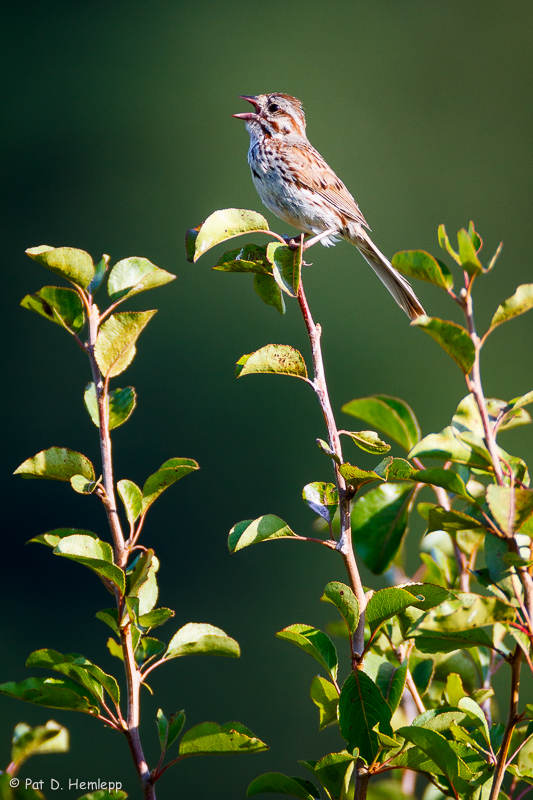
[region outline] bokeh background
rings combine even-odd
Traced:
[[[183,234],[219,207],[261,208],[246,166],[247,134],[231,114],[246,109],[236,95],[285,90],[304,100],[310,138],[354,193],[384,253],[419,247],[437,253],[436,226],[444,221],[451,235],[472,218],[485,239],[487,260],[502,238],[505,246],[496,270],[477,287],[480,329],[519,283],[531,281],[532,179],[533,6],[525,0],[502,4],[480,0],[267,0],[189,0],[45,2],[8,3],[2,17],[2,217],[3,504],[1,681],[27,678],[24,662],[31,650],[46,646],[84,654],[108,670],[121,670],[105,649],[107,630],[93,615],[110,601],[93,574],[25,542],[33,535],[61,526],[89,528],[106,536],[102,507],[63,484],[21,481],[10,474],[25,458],[50,445],[69,446],[98,461],[97,434],[82,405],[83,388],[90,377],[83,355],[63,331],[17,306],[23,295],[56,281],[23,253],[26,248],[44,243],[80,247],[97,257],[141,255],[179,276],[169,287],[138,297],[129,307],[161,309],[140,340],[136,361],[114,385],[135,385],[140,401],[132,419],[113,435],[117,477],[141,482],[170,456],[194,457],[203,468],[167,492],[149,513],[144,535],[162,560],[160,601],[178,613],[161,632],[163,639],[189,620],[219,625],[242,644],[241,660],[191,658],[173,662],[152,675],[155,697],[144,695],[143,738],[152,764],[159,748],[153,719],[160,704],[167,713],[185,707],[189,722],[241,720],[272,747],[265,755],[189,760],[160,780],[158,798],[239,798],[255,775],[270,770],[302,774],[296,760],[319,757],[341,745],[335,730],[317,733],[317,714],[307,695],[315,663],[273,634],[294,621],[325,625],[333,613],[318,600],[326,581],[343,578],[342,563],[332,552],[291,542],[273,543],[228,556],[225,535],[236,521],[275,512],[300,532],[309,531],[314,517],[301,501],[301,487],[311,480],[329,480],[329,465],[314,443],[324,432],[318,405],[305,383],[266,375],[234,380],[234,362],[268,342],[288,343],[310,353],[294,302],[284,318],[257,298],[249,276],[212,273],[217,251],[191,266],[184,258]],[[357,396],[382,392],[402,397],[414,407],[425,433],[444,428],[465,391],[461,373],[432,340],[409,323],[354,248],[343,242],[331,251],[316,246],[305,277],[308,297],[320,324],[334,408]],[[140,796],[125,741],[81,715],[56,712],[0,699],[0,763],[7,763],[11,730],[20,719],[36,725],[54,716],[71,730],[71,753],[31,760],[22,777],[120,780],[132,799]],[[532,388],[531,341],[533,319],[525,316],[497,331],[488,343],[483,365],[487,395],[509,399]],[[416,284],[428,313],[458,320],[456,310],[438,288]],[[533,452],[531,429],[508,433],[503,445],[527,459]],[[417,533],[407,548],[416,565]],[[376,587],[384,582],[365,573],[365,581]],[[266,213],[277,231],[287,228]]]

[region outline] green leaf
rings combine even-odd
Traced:
[[[444,250],[459,264],[461,264],[461,260],[458,253],[455,252],[451,246],[444,224],[440,224],[438,230],[438,236],[439,244],[443,250]]]
[[[185,720],[185,715],[183,711],[172,714],[170,720],[167,719],[161,709],[159,709],[156,716],[156,721],[162,754],[165,753],[175,739],[179,736]]]
[[[141,667],[145,665],[154,658],[157,658],[163,654],[166,648],[165,644],[156,638],[147,636],[143,636],[138,642],[137,646],[135,649],[135,660],[138,667]]]
[[[236,657],[240,657],[240,649],[238,643],[221,629],[206,623],[188,623],[179,630],[172,638],[164,656],[166,660],[183,656],[201,654]]]
[[[457,755],[446,738],[435,731],[414,726],[399,728],[395,733],[415,745],[438,765],[458,795],[466,798],[469,788],[468,780],[474,777],[466,765]]]
[[[0,693],[27,702],[51,708],[80,711],[80,712],[94,714],[98,713],[98,706],[93,696],[78,684],[68,678],[64,679],[48,678],[29,678],[18,683],[11,682],[0,684]]]
[[[213,269],[226,272],[253,273],[272,276],[272,267],[267,258],[266,253],[267,247],[254,244],[247,244],[240,248],[224,253],[219,259]]]
[[[430,469],[420,470],[413,474],[411,479],[415,481],[441,487],[454,494],[470,501],[472,500],[467,490],[463,479],[455,472],[449,469],[445,469],[440,467],[435,467]]]
[[[352,775],[356,758],[345,750],[339,753],[331,753],[325,756],[314,765],[313,773],[320,781],[328,793],[331,800],[344,800],[348,795],[349,782]]]
[[[470,221],[468,229],[468,234],[471,239],[476,252],[477,253],[482,249],[483,245],[483,241],[478,233],[475,228],[473,221]]]
[[[498,307],[491,321],[490,328],[491,331],[498,326],[524,313],[533,308],[533,284],[524,284],[519,286],[514,294]]]
[[[308,625],[302,624],[293,624],[276,633],[277,638],[292,642],[314,658],[328,673],[333,680],[336,680],[337,675],[338,663],[337,652],[335,646],[329,637],[324,633],[318,629]]]
[[[380,748],[378,736],[373,728],[378,724],[382,733],[392,736],[393,732],[390,724],[391,716],[391,710],[375,683],[361,669],[350,673],[341,690],[339,705],[339,723],[342,736],[347,742],[347,750],[352,751],[358,746],[360,755],[368,764],[372,763]]]
[[[82,475],[89,481],[94,481],[95,477],[94,469],[90,461],[80,453],[66,448],[52,447],[38,453],[24,462],[15,470],[14,474],[20,474],[24,477],[31,478],[39,478],[64,481],[69,481],[75,475]]]
[[[294,250],[278,242],[272,242],[268,244],[266,252],[268,261],[272,264],[273,276],[280,289],[292,297],[297,297],[300,281],[301,263],[301,254],[300,250]]]
[[[113,563],[113,554],[111,546],[107,543],[86,535],[75,534],[60,540],[53,550],[55,554],[62,556],[86,566],[101,577],[114,584],[123,595],[125,590],[125,576],[123,571]]]
[[[176,276],[156,266],[146,258],[136,257],[128,257],[115,264],[109,275],[107,288],[110,299],[115,302],[120,299],[124,300],[144,291],[164,285],[174,280]]]
[[[337,689],[331,682],[320,676],[315,676],[311,684],[310,695],[312,700],[319,710],[319,730],[323,730],[326,727],[338,721],[338,714],[339,694]]]
[[[25,250],[31,258],[55,273],[84,289],[88,287],[94,275],[95,269],[91,256],[85,251],[69,247],[55,248],[45,245]]]
[[[403,588],[408,590],[411,594],[416,595],[415,600],[411,605],[418,609],[426,611],[441,604],[450,597],[455,597],[446,589],[441,586],[429,583],[422,583],[412,582],[396,588]]]
[[[421,697],[428,690],[435,671],[435,663],[433,659],[422,659],[416,664],[412,670],[412,676]]]
[[[136,609],[135,614],[143,615],[149,612],[155,607],[158,597],[158,587],[156,574],[159,568],[159,561],[155,556],[153,550],[149,549],[141,554],[135,562],[128,569],[127,580],[127,590],[129,598],[137,598],[139,602],[138,608]]]
[[[441,769],[421,750],[417,747],[411,746],[409,749],[405,750],[394,757],[390,764],[397,768],[408,769],[425,774],[430,774],[443,790],[450,791],[449,786],[443,779],[444,777]],[[390,800],[397,800],[397,796],[391,795]],[[441,795],[436,796],[441,800]],[[398,800],[404,800],[402,796]],[[406,798],[405,800],[411,800],[410,798]]]
[[[343,583],[334,581],[327,584],[324,590],[324,594],[322,600],[328,600],[336,606],[347,625],[349,632],[353,635],[357,627],[359,620],[359,607],[358,602],[351,588]]]
[[[104,609],[96,613],[95,617],[103,622],[119,637],[118,612],[116,608],[111,608],[109,609]]]
[[[446,460],[472,467],[487,469],[490,465],[490,461],[465,441],[457,437],[455,429],[450,426],[439,433],[426,436],[412,448],[409,454],[409,458],[421,458],[428,457]]]
[[[99,539],[98,535],[90,531],[71,528],[62,528],[53,530],[30,539],[27,543],[39,543],[50,547],[54,549],[60,540],[60,539],[77,534],[89,536],[95,539]]]
[[[301,353],[288,345],[269,344],[252,353],[242,356],[236,364],[236,377],[241,377],[250,374],[269,373],[287,375],[308,380],[308,375],[306,365]]]
[[[11,780],[10,775],[6,772],[2,772],[0,775],[0,796],[1,800],[44,800],[44,795],[39,790],[33,789],[31,785],[26,789],[24,785],[12,790],[10,782]]]
[[[107,692],[117,706],[120,701],[120,692],[116,679],[112,676],[107,674],[83,656],[78,654],[62,654],[52,649],[45,648],[31,653],[26,662],[26,667],[38,667],[50,669],[61,673],[78,682],[101,702],[103,698],[102,686]]]
[[[254,288],[256,292],[265,304],[273,306],[281,315],[285,314],[286,307],[282,292],[272,275],[254,274]]]
[[[401,273],[407,276],[420,279],[438,286],[446,290],[453,288],[453,276],[445,264],[424,251],[413,251],[401,251],[395,254],[392,259],[392,265]]]
[[[152,610],[147,613],[140,615],[137,621],[139,627],[145,631],[162,625],[171,618],[175,616],[175,612],[167,608],[164,607]]]
[[[533,513],[533,490],[516,488],[502,487],[492,484],[487,487],[486,499],[494,519],[506,535],[512,536]]]
[[[188,232],[188,241],[186,240],[188,252],[193,254],[188,260],[195,262],[208,250],[219,243],[243,234],[258,231],[269,231],[268,223],[262,215],[254,211],[232,208],[219,210],[210,215],[197,229],[198,233],[194,241],[194,251],[192,245],[194,235],[192,231]]]
[[[513,400],[509,401],[509,406],[512,406],[514,408],[522,407],[529,404],[533,403],[533,390],[524,395],[513,399]]]
[[[95,293],[101,284],[109,267],[110,256],[104,253],[99,263],[95,266],[95,270],[93,278],[87,289],[89,294]]]
[[[450,673],[447,677],[446,683],[445,696],[450,706],[457,707],[460,700],[466,696],[460,675],[456,673]]]
[[[221,726],[213,722],[205,722],[191,728],[185,733],[180,742],[179,752],[180,756],[211,754],[251,753],[264,751],[268,749],[267,745],[253,735],[251,731],[239,722],[228,722]]]
[[[483,270],[482,265],[477,255],[476,249],[468,232],[463,228],[458,233],[458,237],[459,253],[462,267],[464,268],[470,277],[480,274]]]
[[[473,395],[469,394],[460,402],[452,419],[452,426],[459,432],[470,431],[482,441],[486,435],[478,406]],[[512,400],[508,405],[505,401],[494,398],[487,398],[486,402],[489,419],[492,423],[499,417],[501,412],[506,412],[499,422],[499,430],[505,430],[531,422],[531,416],[521,408],[521,404],[517,403],[515,408]]]
[[[132,481],[124,479],[117,483],[117,491],[124,505],[129,524],[133,525],[139,516],[142,510],[142,493],[139,487]]]
[[[388,483],[369,491],[354,503],[352,517],[352,536],[355,547],[367,567],[375,574],[380,574],[386,570],[398,551],[407,529],[409,509],[415,488],[410,484]]]
[[[107,647],[111,655],[123,661],[124,658],[121,646],[110,636],[107,642]]]
[[[126,800],[128,795],[123,791],[115,789],[111,789],[109,792],[107,789],[97,790],[97,791],[86,794],[77,799],[80,800]]]
[[[31,727],[25,723],[18,723],[13,732],[11,756],[11,761],[15,763],[18,770],[27,759],[34,755],[65,752],[69,751],[69,733],[66,728],[51,719],[44,725]]]
[[[285,522],[275,515],[265,515],[253,520],[247,520],[237,523],[231,530],[228,537],[228,547],[231,554],[250,545],[264,541],[282,538],[290,538],[296,536],[294,532]]]
[[[412,321],[412,325],[420,327],[434,339],[459,366],[466,376],[471,371],[475,357],[475,347],[466,329],[455,323],[437,318],[421,315]]]
[[[363,670],[374,682],[380,690],[383,697],[387,702],[393,715],[399,705],[404,691],[407,675],[407,670],[408,666],[407,661],[397,667],[383,657],[370,653],[365,657]]]
[[[356,445],[363,451],[374,454],[386,454],[392,447],[380,439],[375,431],[360,431],[356,432],[352,431],[339,431],[349,436]]]
[[[513,570],[508,563],[506,563],[505,558],[508,554],[508,543],[504,540],[492,535],[485,537],[484,549],[485,561],[488,574],[487,584],[498,587],[506,598],[512,603],[516,603],[513,580]],[[481,576],[478,576],[478,580],[481,580]]]
[[[443,530],[449,532],[453,532],[467,530],[485,530],[484,525],[476,519],[467,514],[453,509],[448,510],[436,505],[429,511],[428,522],[428,533],[437,530]]]
[[[365,470],[345,462],[340,465],[340,471],[343,476],[357,491],[365,484],[378,480],[383,482],[395,479],[405,480],[409,480],[418,472],[409,462],[404,459],[394,458],[390,456],[386,456],[373,470]]]
[[[201,227],[201,224],[195,228],[188,229],[185,236],[185,245],[187,261],[191,263],[194,261],[194,257],[196,244],[196,240]]]
[[[416,603],[417,599],[412,592],[396,587],[388,587],[375,592],[368,602],[365,614],[365,623],[369,625],[372,636],[389,619],[395,616],[406,608]]]
[[[385,468],[385,475],[388,481],[395,480],[413,480],[415,475],[417,474],[417,470],[406,459],[400,458],[393,458],[392,462]]]
[[[509,622],[515,619],[515,609],[497,598],[491,598],[471,593],[456,593],[456,597],[445,601],[440,605],[413,619],[404,631],[404,639],[414,638],[418,650],[429,653],[445,652],[466,647],[482,646],[494,648],[493,640],[484,630],[478,630],[484,626],[491,626],[498,622]]]
[[[399,398],[386,395],[373,395],[373,396],[355,399],[342,406],[342,411],[367,423],[374,426],[396,442],[407,451],[411,450],[420,438],[420,430],[417,419],[409,405]]]
[[[328,522],[331,523],[338,507],[339,500],[337,490],[334,484],[320,482],[306,484],[302,492],[303,498],[309,508]]]
[[[365,484],[378,480],[383,482],[386,481],[386,470],[366,470],[345,462],[340,465],[340,472],[347,482],[353,486],[356,492]],[[381,462],[380,467],[385,461],[386,467],[392,463],[392,457],[388,457]]]
[[[155,560],[153,549],[146,549],[127,567],[127,590],[129,598],[137,597],[139,590],[149,579],[151,567]],[[133,603],[131,610],[135,617],[138,613],[138,609]]]
[[[156,310],[139,312],[124,312],[111,315],[100,327],[94,349],[95,358],[104,377],[115,377],[124,371],[132,362],[136,352],[135,342],[143,330],[154,315]]]
[[[123,389],[117,388],[110,392],[107,398],[108,417],[110,430],[120,426],[128,420],[132,413],[136,405],[137,398],[134,388],[130,386]],[[86,387],[84,395],[84,400],[86,408],[94,424],[99,428],[99,416],[98,405],[96,394],[95,385],[91,382]]]
[[[503,247],[503,242],[500,242],[492,258],[487,266],[484,271],[485,272],[487,273],[491,271],[500,255]]]
[[[321,439],[317,437],[316,441],[320,450],[326,455],[328,456],[339,465],[341,464],[341,460],[334,450],[332,449],[328,443]]]
[[[85,317],[84,308],[80,297],[74,289],[46,286],[32,295],[26,295],[21,302],[21,306],[38,314],[63,327],[71,333],[78,334],[83,328],[85,324]]]
[[[497,649],[493,642],[492,638],[483,628],[471,630],[443,632],[435,631],[431,633],[415,632],[411,634],[409,638],[415,638],[416,647],[420,652],[429,654],[444,653],[449,653],[461,649],[465,649],[477,647],[484,647],[492,649]]]
[[[313,800],[320,797],[319,791],[311,782],[295,777],[289,777],[279,773],[265,773],[254,780],[249,786],[247,790],[247,798],[262,793],[276,793],[283,794],[298,798],[301,800]]]
[[[168,460],[159,468],[157,472],[148,477],[143,487],[142,512],[145,513],[162,492],[181,478],[200,468],[197,462],[193,459],[181,458],[173,458]]]
[[[456,592],[455,597],[451,597],[439,605],[429,610],[416,622],[415,626],[417,630],[447,632],[456,631],[468,631],[479,627],[493,625],[497,622],[513,622],[515,617],[515,610],[497,598],[484,596],[468,592]]]
[[[185,714],[183,710],[182,711],[171,714],[169,721],[167,744],[167,749],[170,747],[180,734],[185,721]]]
[[[482,709],[475,700],[467,696],[458,699],[457,706],[466,713],[470,720],[474,722],[480,730],[487,744],[490,744],[490,735],[486,717]]]
[[[101,483],[103,478],[101,477],[96,481],[89,481],[82,475],[75,475],[70,478],[70,482],[73,489],[78,493],[87,495],[92,494]]]

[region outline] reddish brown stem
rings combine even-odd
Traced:
[[[340,537],[335,546],[343,558],[351,586],[359,605],[360,616],[358,626],[353,637],[352,647],[355,658],[353,664],[355,670],[364,650],[364,634],[366,599],[355,557],[352,543],[350,499],[346,482],[340,471],[339,464],[333,461],[334,469],[339,498],[340,524]],[[342,464],[343,459],[340,439],[329,397],[323,362],[321,347],[321,327],[314,322],[306,297],[302,280],[299,281],[298,300],[311,345],[314,375],[312,384],[322,409],[328,433],[329,444]]]
[[[109,430],[108,407],[108,378],[104,381],[97,363],[94,350],[101,318],[97,306],[89,303],[86,297],[85,302],[89,310],[89,340],[87,349],[89,355],[98,404],[100,444],[102,462],[103,488],[102,500],[104,504],[113,541],[115,563],[124,570],[127,564],[128,554],[117,510],[114,485],[111,442]],[[155,790],[141,744],[139,734],[140,696],[141,675],[136,663],[133,650],[131,623],[129,622],[120,629],[120,637],[123,655],[127,687],[127,717],[123,729],[127,739],[138,776],[142,786],[144,800],[155,800]],[[123,619],[125,610],[124,597],[116,590],[116,597],[119,621]]]
[[[517,644],[512,659],[512,665],[511,692],[508,719],[505,727],[501,746],[498,755],[497,763],[490,794],[489,800],[497,800],[503,780],[505,775],[506,761],[513,732],[519,719],[518,708],[519,699],[520,679],[521,659],[522,651]]]
[[[472,281],[465,278],[467,288],[460,302],[464,312],[468,330],[475,349],[475,358],[471,373],[471,377],[465,376],[467,385],[475,399],[483,425],[485,440],[491,459],[497,483],[501,487],[505,486],[501,460],[496,443],[495,429],[490,422],[481,380],[480,365],[480,354],[483,342],[477,334],[474,319],[472,298],[470,292]],[[523,588],[526,613],[526,622],[533,634],[533,578],[526,568],[519,566],[516,570]],[[519,555],[519,549],[515,539],[511,532],[507,539],[510,552]],[[514,477],[511,470],[511,489],[514,484]],[[514,590],[520,603],[520,591]]]

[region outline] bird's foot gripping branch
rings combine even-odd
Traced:
[[[519,799],[533,782],[533,707],[519,698],[521,662],[532,669],[533,605],[531,539],[533,532],[533,493],[525,461],[504,451],[496,440],[505,430],[532,421],[524,407],[533,401],[533,391],[511,400],[486,399],[481,381],[480,354],[488,336],[500,325],[533,307],[533,284],[523,285],[497,309],[484,336],[476,333],[472,293],[474,282],[492,270],[500,250],[485,267],[480,256],[482,242],[472,223],[458,233],[458,251],[453,250],[443,225],[439,230],[439,244],[460,270],[464,286],[455,294],[452,272],[444,262],[423,251],[398,252],[391,263],[404,275],[429,282],[447,292],[464,316],[464,324],[422,315],[411,323],[432,336],[463,372],[467,391],[445,429],[422,437],[415,414],[405,401],[386,395],[359,398],[345,404],[341,410],[373,430],[339,430],[329,400],[321,349],[321,327],[314,322],[301,281],[305,239],[296,250],[277,234],[269,232],[265,218],[252,211],[229,209],[215,212],[202,225],[186,234],[188,260],[194,261],[216,244],[242,234],[268,233],[275,239],[266,245],[246,244],[219,257],[214,270],[254,274],[254,289],[263,301],[284,314],[286,300],[298,302],[309,337],[313,371],[310,377],[303,355],[289,345],[269,344],[237,361],[237,376],[269,372],[300,378],[315,392],[324,415],[328,440],[316,439],[333,472],[334,482],[318,481],[303,487],[303,500],[318,517],[312,537],[296,531],[272,513],[236,524],[228,536],[231,553],[253,544],[283,538],[316,543],[339,553],[346,567],[347,583],[329,582],[322,598],[337,607],[340,618],[329,631],[342,637],[346,655],[339,665],[336,647],[328,635],[309,624],[290,625],[277,635],[303,649],[320,664],[321,674],[312,679],[311,698],[319,710],[319,728],[338,724],[341,740],[339,751],[303,764],[311,779],[264,773],[249,785],[248,796],[271,792],[312,800],[321,796],[335,800],[366,797],[370,778],[387,774],[378,797],[414,797],[414,779],[419,772],[445,796],[470,800]],[[417,512],[427,523],[417,571],[407,576],[402,557],[411,517]],[[496,724],[493,720],[493,676],[502,666],[512,687],[509,709]],[[359,557],[374,574],[386,574],[392,586],[376,591],[363,590],[352,542]],[[341,437],[346,441],[381,460],[374,467],[360,467],[344,459]],[[388,455],[394,445],[404,451],[402,458]],[[508,795],[499,794],[505,779]]]
[[[98,474],[90,460],[78,452],[62,447],[51,447],[26,460],[15,472],[23,477],[67,481],[75,492],[97,498],[105,509],[111,539],[107,542],[88,530],[64,527],[37,535],[31,541],[50,547],[54,554],[78,563],[97,575],[114,604],[95,615],[113,631],[107,645],[111,654],[124,663],[126,694],[122,698],[118,680],[78,653],[63,654],[51,649],[41,649],[30,654],[26,666],[54,671],[59,677],[34,677],[0,685],[1,694],[51,708],[86,713],[126,737],[145,798],[155,798],[155,783],[171,765],[186,758],[205,754],[254,753],[268,748],[238,721],[221,725],[206,721],[182,733],[186,716],[182,710],[167,716],[160,708],[155,721],[161,748],[159,762],[149,769],[139,735],[141,686],[148,688],[148,674],[175,658],[201,654],[239,657],[239,644],[218,627],[204,623],[187,623],[174,634],[168,645],[152,635],[152,631],[174,617],[174,610],[156,606],[158,598],[157,572],[160,566],[153,549],[139,543],[147,512],[168,487],[200,467],[190,458],[171,458],[146,480],[142,489],[129,479],[114,482],[111,431],[128,421],[138,401],[133,387],[110,389],[110,380],[123,373],[135,357],[138,338],[156,311],[117,311],[118,306],[139,293],[168,283],[176,277],[143,258],[125,258],[109,269],[108,255],[95,265],[89,254],[79,249],[41,246],[27,251],[32,258],[71,285],[67,287],[47,286],[23,299],[22,305],[65,329],[88,359],[93,381],[86,386],[84,396],[86,409],[99,433],[102,475]],[[108,273],[107,288],[110,304],[102,313],[93,298]],[[178,755],[169,761],[166,752],[179,741]],[[123,506],[121,512],[117,506],[117,493]]]

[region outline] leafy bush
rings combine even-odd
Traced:
[[[499,307],[483,337],[476,333],[472,291],[475,282],[494,268],[501,246],[485,267],[480,260],[482,241],[473,224],[458,232],[458,251],[453,250],[443,225],[439,229],[439,244],[461,270],[464,286],[455,294],[453,274],[444,262],[423,251],[400,252],[392,262],[402,274],[427,281],[443,289],[462,311],[466,325],[422,315],[411,323],[429,334],[457,364],[465,377],[467,392],[445,429],[422,437],[415,413],[403,400],[385,395],[357,398],[345,404],[341,410],[373,430],[339,430],[330,402],[321,351],[321,327],[315,323],[305,295],[302,274],[305,239],[289,241],[270,231],[275,240],[265,246],[250,243],[222,255],[213,269],[254,274],[254,291],[283,315],[287,298],[298,302],[311,344],[313,378],[301,353],[288,345],[270,344],[240,358],[236,367],[237,377],[260,373],[282,374],[304,380],[316,394],[324,416],[328,438],[316,442],[333,469],[334,483],[317,481],[304,486],[303,499],[318,516],[316,537],[297,534],[288,523],[271,514],[237,523],[228,535],[230,553],[263,541],[285,538],[317,543],[339,553],[346,567],[347,583],[328,582],[322,598],[337,607],[340,618],[330,631],[343,637],[344,658],[340,661],[330,635],[308,624],[291,624],[276,635],[304,650],[320,664],[321,674],[313,679],[309,693],[318,710],[320,729],[338,724],[343,747],[317,761],[301,761],[313,780],[268,772],[251,782],[247,794],[279,793],[307,800],[323,795],[332,800],[410,796],[413,790],[412,771],[423,774],[432,784],[425,796],[494,800],[507,797],[500,787],[508,773],[511,798],[523,797],[533,780],[533,705],[521,701],[519,691],[522,660],[532,668],[533,596],[531,541],[533,534],[533,494],[526,462],[502,449],[496,441],[501,431],[532,422],[525,406],[533,402],[533,391],[511,400],[486,399],[481,381],[480,354],[486,339],[496,328],[533,307],[533,284],[523,285]],[[200,226],[187,232],[188,260],[195,261],[214,245],[238,235],[269,232],[266,220],[256,212],[228,209],[215,212]],[[413,577],[405,573],[403,553],[412,515],[418,513],[428,523],[418,568]],[[493,723],[493,675],[506,664],[512,692],[506,722]],[[373,574],[386,573],[393,586],[376,591],[363,588],[353,548]],[[360,449],[381,459],[372,470],[345,461],[341,441],[351,441]],[[390,771],[404,776],[402,781],[368,782]],[[393,457],[383,435],[404,450],[406,457]],[[433,490],[433,502],[416,502],[424,486]],[[345,682],[339,681],[338,666],[349,668]]]
[[[86,456],[65,447],[51,447],[26,460],[15,472],[23,477],[65,481],[78,493],[98,497],[106,513],[111,542],[101,540],[94,532],[66,527],[40,534],[30,541],[50,547],[55,555],[74,561],[95,573],[116,604],[95,614],[113,632],[107,643],[110,653],[123,663],[128,691],[122,701],[118,681],[77,652],[64,654],[45,648],[31,653],[26,666],[54,671],[62,677],[32,677],[18,683],[10,682],[0,685],[0,693],[38,705],[88,714],[126,737],[145,798],[155,798],[155,784],[170,766],[190,756],[209,754],[251,753],[263,751],[268,747],[239,722],[216,723],[207,721],[191,728],[181,736],[185,721],[184,710],[166,716],[160,708],[156,721],[161,750],[160,760],[151,770],[146,762],[139,734],[141,686],[148,688],[148,674],[173,659],[200,654],[234,657],[241,655],[238,642],[211,624],[190,622],[180,627],[167,645],[150,633],[174,617],[174,610],[157,606],[159,562],[153,550],[139,543],[148,511],[163,491],[200,467],[191,458],[171,458],[147,478],[142,489],[131,480],[114,481],[110,431],[129,420],[137,401],[134,387],[109,389],[110,380],[123,373],[134,359],[138,338],[156,311],[116,312],[121,303],[144,291],[167,284],[176,277],[143,258],[132,257],[121,260],[110,269],[106,285],[111,303],[101,314],[93,299],[108,271],[110,257],[106,255],[95,265],[90,255],[79,249],[42,246],[27,250],[29,256],[70,283],[72,288],[47,286],[22,300],[22,306],[65,328],[89,360],[92,377],[84,392],[86,410],[99,432],[102,466],[101,476]],[[178,756],[165,762],[168,750],[180,738]],[[123,505],[123,520],[118,512],[116,499],[117,492]],[[10,765],[1,780],[7,781],[14,768]]]

